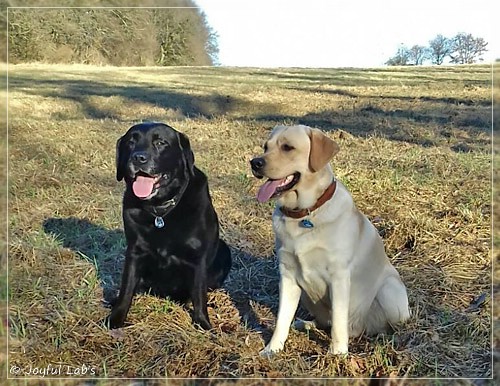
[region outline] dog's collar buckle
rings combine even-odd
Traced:
[[[163,208],[167,209],[171,207],[171,206],[175,206],[176,204],[175,198],[171,198],[173,199],[167,200],[165,204],[157,207],[158,208]]]

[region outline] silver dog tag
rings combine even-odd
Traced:
[[[155,217],[155,221],[154,223],[157,228],[163,228],[165,224],[164,225],[164,221],[162,217],[158,216]]]

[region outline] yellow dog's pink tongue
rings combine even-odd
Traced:
[[[132,188],[135,195],[140,198],[144,198],[148,196],[152,193],[154,184],[155,182],[155,178],[143,176],[137,176],[134,182],[133,183]]]
[[[263,184],[260,188],[257,194],[257,200],[261,203],[262,203],[269,200],[275,192],[278,187],[282,182],[282,180],[269,180]]]

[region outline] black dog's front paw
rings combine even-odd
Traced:
[[[123,327],[125,320],[124,316],[123,318],[119,313],[114,313],[112,312],[109,316],[104,319],[104,324],[106,328],[111,329],[115,329]]]
[[[208,318],[203,315],[199,316],[195,316],[192,320],[205,330],[211,330],[212,328],[212,327],[208,319]]]

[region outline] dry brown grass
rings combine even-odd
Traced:
[[[9,82],[9,371],[15,366],[22,377],[30,366],[92,367],[98,377],[245,378],[245,384],[265,384],[261,378],[327,378],[331,377],[454,378],[487,378],[492,376],[491,225],[491,69],[486,66],[358,70],[331,70],[203,68],[129,68],[66,66],[20,65],[10,67]],[[272,126],[279,123],[302,123],[323,129],[339,142],[342,149],[332,164],[337,175],[350,189],[358,205],[374,222],[384,238],[388,253],[408,287],[412,319],[392,334],[351,340],[347,359],[327,355],[329,336],[320,330],[305,334],[292,329],[283,353],[270,361],[257,355],[271,335],[276,318],[278,276],[271,225],[272,205],[259,205],[254,198],[258,182],[250,176],[248,162]],[[106,331],[100,323],[109,311],[101,302],[119,286],[124,244],[120,211],[122,185],[114,181],[114,142],[130,125],[144,119],[165,121],[190,136],[198,166],[208,174],[213,199],[222,225],[223,236],[233,249],[234,266],[224,288],[209,295],[209,313],[215,329],[209,333],[192,327],[189,309],[149,295],[136,296],[129,314],[131,325],[117,332]],[[486,293],[485,302],[473,312],[466,311],[473,300]],[[365,384],[360,380],[345,383]]]
[[[7,311],[6,304],[6,299],[7,295],[6,288],[6,265],[7,245],[6,241],[7,231],[7,155],[7,143],[6,139],[7,123],[7,105],[6,101],[7,96],[6,89],[6,65],[0,63],[0,72],[2,75],[0,82],[0,121],[2,129],[0,136],[0,194],[0,311],[1,315],[0,324],[0,377],[6,378],[7,347],[6,342]]]
[[[493,112],[494,124],[493,159],[493,208],[493,224],[495,224],[493,231],[493,251],[492,255],[494,264],[493,277],[493,295],[494,299],[493,316],[494,323],[493,328],[494,364],[494,376],[497,380],[500,376],[500,367],[498,363],[500,360],[500,288],[500,255],[499,251],[500,247],[500,233],[498,225],[500,222],[500,212],[498,209],[500,202],[500,142],[498,137],[500,117],[500,66],[497,62],[494,68],[493,98],[494,106]]]

